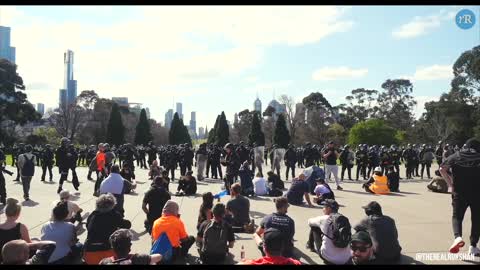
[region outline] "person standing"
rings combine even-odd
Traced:
[[[56,164],[58,166],[60,175],[59,186],[57,190],[57,194],[61,192],[62,190],[63,182],[67,179],[68,175],[69,168],[69,161],[70,157],[68,156],[69,154],[68,146],[70,142],[68,138],[62,138],[61,140],[61,144],[59,148],[57,150],[55,154]],[[78,190],[78,186],[74,189]]]
[[[295,168],[297,160],[297,154],[293,145],[289,143],[289,147],[285,154],[284,160],[285,158],[286,172],[286,178],[284,179],[288,180],[289,169],[290,170],[291,170],[292,175],[292,179],[295,178]]]
[[[93,196],[98,196],[98,192],[102,181],[107,175],[106,162],[105,158],[106,159],[104,151],[105,151],[104,145],[101,142],[98,146],[98,151],[95,158],[97,167],[97,178],[95,184]]]
[[[226,166],[226,177],[224,181],[225,181],[225,189],[227,190],[227,194],[230,195],[230,189],[233,183],[234,178],[239,175],[238,174],[239,168],[240,167],[239,158],[237,154],[235,152],[233,148],[233,144],[229,143],[227,143],[224,148],[226,152],[226,157],[224,162],[222,162],[222,165]]]
[[[54,164],[54,154],[52,150],[51,144],[47,144],[42,154],[42,161],[43,159],[42,166],[42,174],[41,181],[44,183],[47,170],[48,168],[50,182],[54,181],[53,180],[52,168]]]
[[[462,224],[465,213],[468,207],[470,207],[471,215],[471,228],[469,253],[478,256],[480,255],[480,250],[477,246],[480,235],[480,199],[478,195],[480,188],[480,181],[477,180],[480,173],[480,141],[474,138],[467,140],[465,148],[449,156],[445,159],[440,167],[440,173],[447,182],[449,189],[452,193],[452,208],[453,206],[452,222],[453,232],[455,239],[449,250],[452,253],[458,253],[461,247],[465,245],[462,235]]]
[[[76,171],[78,157],[78,153],[75,148],[73,144],[70,144],[68,148],[68,152],[67,156],[68,164],[69,169],[72,171],[72,183],[75,189],[78,191],[79,184],[78,177]]]
[[[145,228],[148,233],[151,234],[153,224],[157,219],[161,217],[163,208],[167,201],[171,199],[169,192],[165,189],[164,185],[163,178],[159,176],[154,178],[153,183],[148,191],[146,192],[142,202],[142,209],[146,215],[146,219],[144,222]]]
[[[339,152],[335,149],[333,140],[328,143],[327,149],[324,151],[323,158],[325,159],[326,169],[326,178],[330,179],[330,174],[332,173],[335,179],[335,180],[337,186],[337,190],[343,190],[339,183],[338,174],[337,158],[339,157]]]
[[[25,149],[26,153],[19,155],[17,163],[18,167],[20,170],[21,178],[23,189],[24,197],[25,201],[29,201],[29,195],[30,185],[32,178],[34,175],[36,163],[37,162],[35,156],[32,152],[33,149],[31,145],[26,145]]]
[[[353,166],[354,159],[354,155],[352,151],[350,150],[350,146],[345,144],[344,149],[341,153],[339,159],[342,165],[341,178],[342,182],[344,179],[345,170],[347,170],[349,180],[352,180],[351,174],[351,170]]]
[[[6,199],[7,193],[6,195],[5,179],[3,174],[3,170],[6,163],[6,158],[2,150],[0,148],[0,203],[3,203],[1,204],[6,205]]]

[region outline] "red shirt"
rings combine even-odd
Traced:
[[[243,263],[243,264],[250,265],[301,265],[302,263],[296,259],[288,258],[281,256],[274,256],[272,257],[267,256],[254,260],[248,260],[244,262]]]

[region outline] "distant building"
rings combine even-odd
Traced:
[[[256,99],[254,102],[254,111],[256,111],[262,113],[262,104],[259,98],[258,99],[258,95]]]
[[[303,122],[301,123],[305,123],[307,122],[306,115],[306,108],[304,104],[302,103],[297,103],[296,105],[294,118],[299,121]]]
[[[10,27],[0,26],[0,58],[4,58],[8,60],[13,63],[15,63],[16,59],[16,48],[11,46],[10,39],[11,33],[11,29]]]
[[[169,129],[171,126],[171,121],[172,123],[174,112],[173,114],[173,109],[169,109],[165,115],[165,122],[164,126]]]
[[[60,89],[59,92],[59,105],[60,107],[65,109],[67,104],[67,90],[65,89]]]
[[[183,119],[182,107],[182,103],[176,103],[176,112],[181,120],[182,119]]]
[[[60,106],[64,107],[67,105],[73,104],[75,102],[77,95],[77,82],[78,81],[74,80],[73,72],[74,54],[72,50],[67,50],[64,54],[64,88],[59,90],[60,94],[59,95],[60,100],[59,101]]]
[[[191,117],[189,125],[189,128],[196,133],[196,112],[194,111],[191,112]]]
[[[203,127],[199,127],[198,138],[200,139],[204,139],[205,137],[205,129]]]
[[[277,100],[273,99],[269,104],[268,106],[271,107],[273,107],[275,111],[274,112],[272,117],[275,119],[277,118],[279,114],[283,114],[286,113],[286,105],[284,104],[280,104]]]
[[[37,103],[37,112],[38,112],[43,116],[45,112],[45,105],[42,103]]]
[[[118,104],[119,107],[129,108],[129,106],[128,97],[112,97],[112,101],[113,101]]]
[[[234,126],[238,124],[238,115],[236,112],[234,115]]]

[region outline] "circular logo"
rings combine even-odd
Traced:
[[[475,15],[471,10],[467,9],[461,9],[457,14],[455,18],[456,23],[459,28],[466,30],[472,28],[475,24],[476,20]]]

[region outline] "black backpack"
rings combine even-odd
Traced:
[[[228,249],[227,242],[227,232],[225,229],[225,225],[223,222],[220,224],[211,220],[204,232],[203,237],[203,244],[201,249],[202,253],[209,254],[220,255],[225,255]]]
[[[331,236],[324,234],[327,238],[331,239],[334,245],[339,248],[344,248],[348,246],[351,240],[351,226],[349,222],[348,218],[338,213],[334,213],[329,216],[328,221],[328,230],[331,234]]]
[[[26,176],[30,177],[34,175],[35,168],[33,160],[35,159],[35,156],[33,154],[31,159],[28,159],[26,155],[24,155],[25,161],[22,168],[21,173],[22,176]]]

